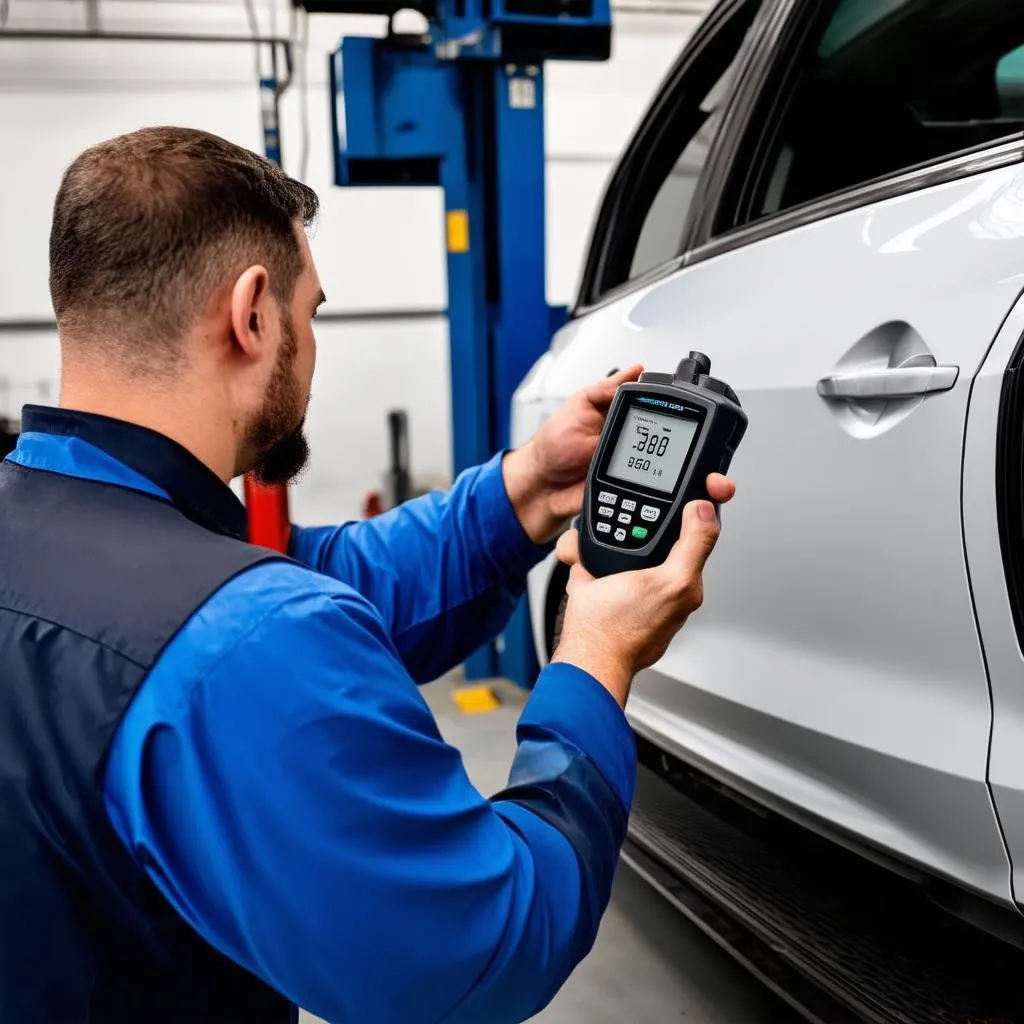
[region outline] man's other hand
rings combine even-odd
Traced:
[[[527,443],[507,455],[503,462],[503,476],[507,492],[521,524],[534,543],[544,543],[552,539],[581,508],[586,477],[611,403],[619,386],[624,383],[637,380],[643,368],[635,364],[578,391],[538,431]]]
[[[662,565],[618,573],[595,580],[580,563],[577,530],[568,531],[558,540],[558,558],[572,568],[567,588],[568,600],[561,637],[552,661],[570,663],[593,675],[624,707],[634,675],[657,661],[703,599],[702,571],[719,537],[719,528],[713,503],[700,499],[686,504],[682,520],[681,533]],[[731,480],[719,473],[707,477],[707,492],[718,504],[730,501],[736,490]]]

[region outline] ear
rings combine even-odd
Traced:
[[[270,315],[269,274],[264,266],[256,265],[246,269],[237,279],[231,293],[231,323],[235,342],[247,356],[257,357],[270,340],[269,331],[272,320]]]

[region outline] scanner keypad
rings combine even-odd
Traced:
[[[601,543],[628,549],[641,548],[650,542],[662,518],[668,511],[671,503],[640,495],[624,495],[606,488],[596,489],[591,499],[591,523]]]

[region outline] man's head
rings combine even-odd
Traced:
[[[189,128],[148,128],[104,142],[82,153],[66,172],[56,198],[50,242],[50,289],[62,342],[64,385],[78,395],[103,380],[157,395],[203,395],[203,410],[217,404],[215,421],[232,434],[235,474],[252,470],[267,482],[284,482],[303,468],[307,454],[303,426],[316,353],[311,320],[323,296],[304,231],[318,212],[317,194],[265,159],[213,135]]]

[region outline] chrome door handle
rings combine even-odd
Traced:
[[[959,367],[950,365],[920,365],[856,371],[827,376],[818,381],[817,390],[821,397],[831,400],[852,400],[909,398],[949,390],[954,386],[959,374]]]

